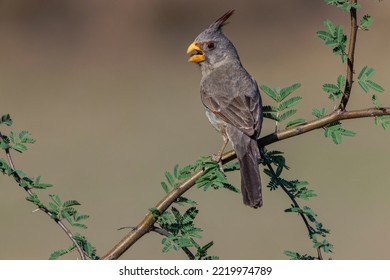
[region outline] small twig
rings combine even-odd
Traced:
[[[347,74],[345,87],[344,92],[339,105],[338,109],[342,111],[346,109],[347,104],[349,100],[352,88],[354,71],[354,60],[355,50],[357,35],[358,28],[357,21],[357,13],[356,9],[352,7],[350,11],[351,26],[348,51],[347,68]],[[357,0],[351,0],[351,4],[357,4]]]
[[[78,243],[74,238],[73,235],[69,229],[61,221],[57,219],[53,219],[58,226],[63,230],[75,246],[77,250],[79,253],[81,259],[84,260],[86,259],[85,253]],[[23,179],[16,173],[16,169],[10,152],[9,148],[6,148],[5,151],[8,163],[14,174],[13,175],[17,181],[18,183],[22,183]],[[52,219],[53,215],[48,209],[43,207],[39,207],[38,209],[45,213]],[[29,187],[26,186],[22,188],[32,197],[33,193]],[[0,133],[0,138],[4,138],[1,132]]]

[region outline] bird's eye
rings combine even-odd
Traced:
[[[215,48],[215,44],[213,42],[209,42],[207,45],[207,48],[210,49],[210,50]]]

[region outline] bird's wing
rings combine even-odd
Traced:
[[[247,135],[251,137],[253,136],[257,137],[260,130],[261,123],[259,123],[259,112],[261,104],[259,91],[258,91],[257,86],[253,79],[250,77],[252,84],[238,83],[231,80],[226,80],[222,87],[219,83],[211,83],[205,82],[201,87],[201,98],[204,105],[207,108],[224,121],[242,131]]]

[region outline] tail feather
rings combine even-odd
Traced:
[[[255,208],[261,207],[263,203],[262,196],[261,185],[261,181],[259,169],[258,164],[258,159],[260,155],[256,140],[247,136],[248,135],[243,134],[240,140],[233,144],[240,164],[241,178],[241,188],[243,199],[244,204],[249,206]]]

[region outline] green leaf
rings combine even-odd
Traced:
[[[170,186],[175,187],[175,181],[171,173],[167,171],[165,172],[165,176],[167,180],[170,185]]]
[[[174,167],[174,174],[175,178],[178,178],[180,173],[180,168],[178,164],[177,163]]]
[[[170,242],[169,238],[163,238],[162,241],[163,246],[164,244],[162,251],[164,253],[166,253],[170,251],[173,247],[172,243]]]
[[[4,149],[8,149],[12,147],[9,144],[10,141],[8,137],[4,135],[2,135],[2,137],[0,139],[0,148]]]
[[[332,84],[324,84],[323,86],[323,90],[328,93],[332,93],[335,94],[339,92],[340,92],[340,88],[336,85]]]
[[[324,132],[326,138],[331,137],[334,143],[336,144],[340,144],[342,141],[342,136],[346,136],[353,137],[357,134],[356,133],[352,131],[344,129],[339,122],[337,122],[324,127],[325,131]]]
[[[5,114],[4,116],[3,114],[0,120],[0,124],[4,124],[8,126],[11,126],[13,122],[9,114]]]
[[[171,210],[176,220],[180,222],[182,218],[181,214],[180,214],[179,210],[174,207],[170,207],[172,208]]]
[[[369,89],[369,88],[366,82],[364,81],[358,80],[358,83],[365,93],[368,93]]]
[[[79,223],[72,223],[72,226],[75,227],[82,228],[83,229],[87,229],[88,228],[85,224]]]
[[[27,149],[26,145],[25,145],[21,143],[17,143],[11,146],[15,151],[19,152],[23,152],[27,150]]]
[[[49,260],[56,260],[60,257],[70,252],[68,250],[60,249],[61,250],[57,250],[52,253],[49,258]]]
[[[184,214],[181,222],[184,224],[185,223],[187,223],[193,221],[197,215],[199,211],[195,208],[197,207],[192,207],[188,209]]]
[[[78,201],[74,200],[67,200],[69,201],[65,201],[62,206],[64,207],[68,207],[73,206],[81,205]]]
[[[324,108],[321,109],[315,108],[312,111],[312,115],[313,115],[318,118],[320,118],[326,115],[326,109]]]
[[[381,93],[384,91],[383,87],[376,83],[371,80],[371,79],[376,72],[373,68],[366,66],[364,66],[359,74],[358,78],[358,82],[363,91],[367,93],[370,90],[368,89],[372,89],[376,91]]]
[[[52,194],[54,195],[49,195],[49,196],[57,206],[61,206],[62,204],[62,203],[58,195]]]
[[[155,219],[157,219],[161,214],[159,210],[157,208],[153,207],[154,208],[149,208],[149,210]]]
[[[335,30],[335,36],[338,43],[339,44],[341,44],[346,41],[346,36],[344,35],[344,31],[342,26],[338,25]]]
[[[371,26],[373,22],[373,18],[369,15],[364,15],[361,20],[360,22],[360,26],[359,26],[361,30],[366,31],[369,29],[367,28]]]
[[[269,113],[265,112],[264,114],[263,112],[263,117],[266,118],[277,121],[279,121],[279,117],[275,116],[277,115],[273,113]]]
[[[24,143],[35,143],[35,139],[31,138],[30,135],[31,135],[30,132],[26,131],[22,131],[19,133],[19,137],[23,144]]]
[[[327,20],[323,23],[326,28],[332,36],[334,35],[336,30],[333,24],[330,20]]]
[[[380,93],[384,92],[384,88],[378,84],[370,80],[367,80],[366,82],[367,86],[376,91]]]
[[[279,111],[286,110],[284,109],[291,108],[297,104],[301,99],[302,101],[302,97],[298,96],[295,96],[279,104]]]
[[[337,79],[338,88],[342,91],[342,90],[345,86],[346,80],[345,76],[341,75],[339,75]]]
[[[161,182],[161,185],[163,189],[166,193],[169,193],[169,189],[168,185],[164,182]]]
[[[238,170],[240,170],[240,167],[239,162],[229,162],[231,163],[226,163],[224,166],[224,171],[227,172]]]
[[[289,110],[280,115],[279,118],[280,121],[284,121],[285,120],[297,112],[297,110],[296,109],[293,109]]]
[[[4,159],[0,158],[0,171],[5,174],[10,176],[13,171],[9,166],[7,162]],[[1,141],[0,143],[1,145]]]
[[[88,215],[84,215],[86,214],[82,215],[78,215],[76,213],[74,217],[75,221],[79,221],[88,219],[90,216]]]
[[[278,110],[278,108],[274,106],[268,105],[266,105],[262,107],[263,114],[265,112],[277,112]]]
[[[328,20],[324,22],[324,25],[328,31],[319,31],[318,30],[317,35],[320,39],[324,40],[326,45],[332,47],[333,49],[333,53],[341,56],[343,64],[347,61],[347,56],[345,51],[347,38],[345,34],[344,35],[343,27],[339,25],[335,27],[331,21],[329,20]]]
[[[330,34],[329,32],[325,31],[320,30],[322,31],[317,31],[316,35],[321,39],[325,41],[326,42],[333,40],[333,38],[332,34]]]
[[[286,128],[287,128],[297,125],[305,123],[305,119],[301,118],[297,118],[297,119],[292,120],[287,123]]]
[[[368,66],[364,66],[358,76],[358,80],[360,80],[364,77],[366,76],[366,72],[368,71]]]
[[[360,3],[352,3],[348,0],[325,0],[325,2],[329,5],[333,5],[345,11],[349,12],[352,8],[354,9],[358,9],[361,7]]]
[[[34,188],[41,189],[45,189],[53,186],[52,184],[44,183],[41,182],[41,176],[39,176],[35,179],[36,180],[29,185],[33,187]]]
[[[43,205],[41,201],[39,199],[36,193],[32,193],[30,196],[26,197],[26,200],[31,202],[37,206],[39,207],[43,207]]]
[[[375,116],[375,124],[377,125],[381,125],[384,130],[386,130],[390,125],[390,116]]]
[[[260,85],[260,89],[264,92],[275,101],[278,102],[279,102],[279,96],[275,93],[276,92],[267,86],[265,85]]]
[[[316,241],[315,243],[314,241],[314,248],[319,248],[324,249],[322,250],[326,253],[328,253],[332,252],[333,246],[334,245],[330,244],[327,240],[325,240],[321,242]]]
[[[301,85],[300,83],[296,83],[292,85],[287,87],[280,90],[280,100],[279,102],[283,100],[289,95],[300,87]]]
[[[182,196],[181,196],[177,198],[175,202],[178,203],[186,203],[192,205],[197,205],[197,202],[189,199]]]

